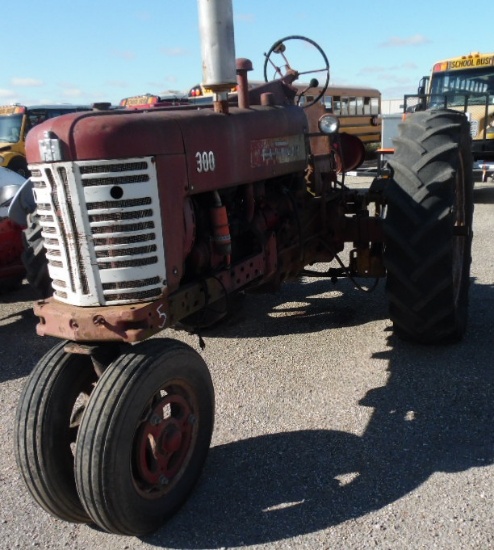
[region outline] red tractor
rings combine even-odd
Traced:
[[[329,62],[318,44],[299,36],[277,41],[265,56],[265,74],[272,66],[277,78],[251,90],[246,79],[252,63],[245,59],[234,60],[232,1],[199,1],[205,85],[214,92],[213,106],[189,106],[77,113],[50,120],[31,130],[27,142],[27,152],[54,296],[36,303],[37,334],[58,337],[61,341],[37,363],[21,395],[16,424],[16,452],[18,465],[33,497],[48,512],[67,521],[95,523],[107,532],[136,535],[154,531],[186,500],[200,474],[208,452],[214,423],[214,391],[207,365],[196,351],[176,339],[150,338],[167,328],[183,327],[196,332],[225,316],[242,293],[276,291],[284,281],[302,276],[385,278],[390,313],[397,335],[419,343],[441,343],[460,339],[466,328],[472,231],[472,164],[468,122],[462,114],[446,110],[412,114],[403,125],[390,166],[365,191],[345,185],[344,171],[354,169],[364,157],[361,141],[338,132],[338,121],[318,102],[310,110],[298,106],[301,92],[292,83],[311,72],[329,83]],[[310,45],[320,54],[320,64],[309,71],[296,71],[289,63],[290,45],[298,39]],[[348,261],[340,260],[339,267],[324,267],[348,248]],[[232,105],[227,92],[237,85],[237,105]]]

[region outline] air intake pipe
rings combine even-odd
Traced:
[[[199,24],[201,42],[202,64],[202,83],[204,87],[211,89],[214,95],[214,102],[215,110],[221,112],[228,112],[228,93],[236,84],[236,71],[233,14],[232,0],[198,0]]]

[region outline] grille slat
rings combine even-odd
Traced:
[[[108,201],[87,203],[87,209],[89,213],[91,213],[98,210],[105,211],[109,209],[112,210],[117,210],[130,208],[135,207],[140,207],[146,205],[150,205],[153,200],[149,197],[144,197],[139,199],[121,200]]]
[[[98,258],[107,258],[110,260],[118,260],[125,257],[137,255],[155,255],[157,248],[155,244],[150,246],[143,247],[125,248],[112,248],[111,250],[100,248],[96,251]]]

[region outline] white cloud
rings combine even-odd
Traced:
[[[62,97],[70,98],[74,98],[81,97],[85,94],[83,91],[77,88],[65,88],[67,89],[63,89],[61,93]]]
[[[381,66],[372,66],[364,67],[360,70],[358,74],[365,75],[371,74],[374,75],[379,75],[383,73],[395,73],[405,70],[403,71],[417,70],[417,65],[412,62],[407,62],[400,65],[388,66],[387,67]]]
[[[388,67],[378,66],[367,66],[369,67],[364,67],[360,69],[359,74],[374,74],[381,73],[385,71],[388,71],[389,69]]]
[[[388,73],[390,74],[384,74],[380,75],[380,80],[386,81],[402,85],[412,84],[412,79],[408,77],[401,77],[393,73]]]
[[[12,86],[29,87],[39,87],[44,85],[43,81],[33,78],[12,77],[11,82]]]
[[[130,51],[117,50],[113,50],[112,54],[116,57],[129,61],[133,60],[136,57],[134,52]]]
[[[408,37],[391,37],[387,40],[379,44],[380,47],[393,47],[414,46],[427,44],[431,42],[431,40],[424,36],[425,35],[418,34]]]
[[[12,90],[0,89],[0,98],[8,98],[13,96],[14,94],[14,92]]]
[[[111,81],[107,81],[108,86],[110,86],[116,88],[124,88],[128,87],[129,83],[125,81],[121,80],[113,80]]]
[[[188,50],[178,47],[174,47],[176,48],[161,48],[161,52],[165,55],[171,57],[178,57],[185,56],[189,54]]]

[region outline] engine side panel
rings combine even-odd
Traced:
[[[232,108],[229,115],[219,115],[209,110],[198,125],[196,120],[188,117],[180,122],[186,150],[190,189],[190,193],[197,193],[267,179],[285,174],[297,172],[305,169],[308,155],[306,139],[307,121],[304,113],[299,107],[279,108],[254,107],[248,110]]]

